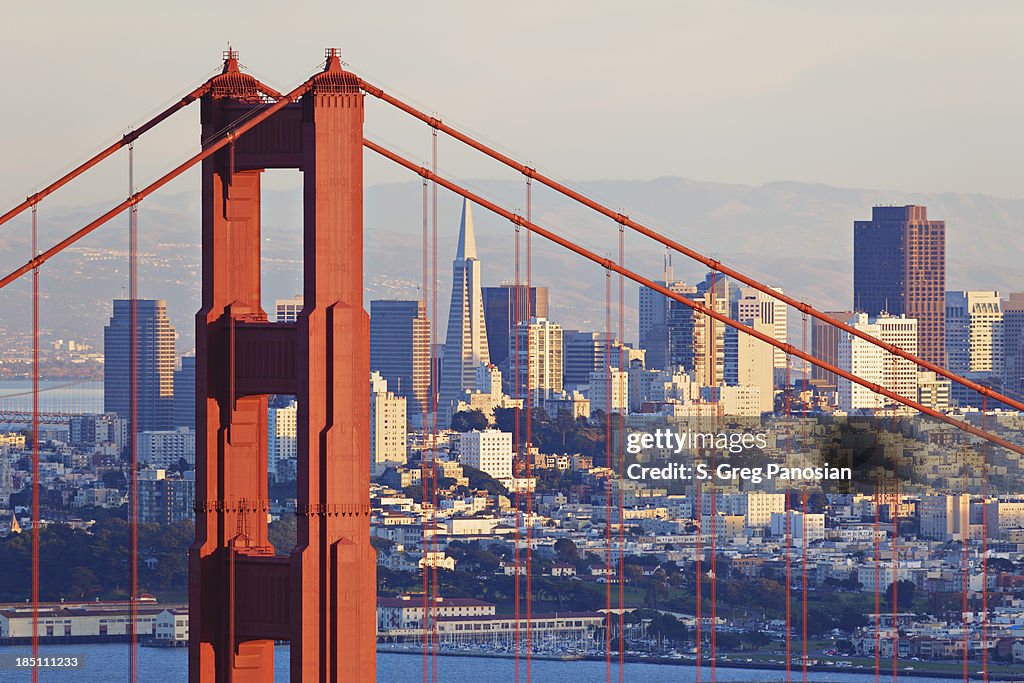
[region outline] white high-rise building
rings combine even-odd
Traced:
[[[745,498],[746,508],[742,513],[746,518],[746,523],[749,528],[765,528],[770,525],[772,513],[781,513],[785,511],[785,494],[767,492],[751,491],[740,494]]]
[[[454,403],[462,399],[466,391],[475,388],[477,367],[490,363],[485,324],[481,285],[481,264],[476,251],[475,234],[470,202],[464,200],[457,253],[453,263],[453,280],[446,338],[439,385],[438,414],[439,424],[445,427],[449,424]]]
[[[838,366],[870,382],[878,384],[909,399],[916,400],[918,396],[918,368],[913,362],[896,356],[867,341],[844,332],[839,337]],[[917,320],[903,316],[882,315],[869,317],[867,313],[858,313],[847,322],[855,327],[880,340],[894,345],[912,354],[917,354]],[[838,406],[843,411],[882,408],[893,401],[845,378],[838,378]]]
[[[950,408],[951,388],[952,382],[932,372],[918,372],[918,402],[930,408],[940,411],[945,411]]]
[[[945,295],[946,311],[946,345],[949,370],[958,373],[1002,373],[1002,330],[1003,314],[999,293],[995,291],[947,291]]]
[[[805,514],[800,511],[790,510],[782,512],[772,512],[770,520],[770,532],[773,537],[782,538],[786,536],[787,518],[788,518],[790,541],[793,546],[802,546],[806,531],[806,543],[824,539],[825,529],[824,514],[816,513],[809,513]]]
[[[289,481],[295,479],[297,463],[297,401],[291,401],[286,407],[268,407],[268,471],[273,478],[278,481]]]
[[[770,327],[770,335],[776,340],[784,343],[788,343],[787,312],[787,304],[751,287],[740,287],[740,298],[737,302],[736,320],[748,324],[759,321]],[[780,349],[772,348],[774,375],[780,374],[784,377],[787,364],[787,354]],[[782,287],[772,287],[775,292],[783,293]]]
[[[964,528],[969,530],[970,520],[970,496],[965,494],[955,495],[923,495],[918,510],[920,524],[920,534],[922,538],[944,541],[948,541],[961,538]]]
[[[561,326],[544,318],[533,318],[520,322],[513,330],[509,343],[509,368],[513,376],[512,390],[518,389],[518,396],[525,396],[527,391],[534,392],[535,400],[542,400],[552,395],[560,394],[563,389],[563,335]]]
[[[610,406],[612,412],[623,414],[628,412],[629,399],[628,382],[628,371],[622,370],[616,367],[591,372],[586,396],[590,402],[591,412],[598,410],[607,412]]]
[[[479,470],[498,480],[508,480],[512,478],[513,447],[512,434],[494,429],[488,429],[483,431],[473,431],[460,434],[459,446],[459,460],[460,464]]]
[[[141,464],[164,469],[168,469],[178,464],[181,459],[190,465],[195,465],[196,447],[196,435],[194,429],[183,427],[175,430],[165,430],[143,431],[137,435],[137,439],[139,452],[138,459]]]
[[[772,412],[774,405],[775,366],[772,346],[748,334],[732,328],[727,328],[725,337],[726,353],[725,381],[728,385],[757,387],[759,391],[759,413]],[[772,337],[775,333],[774,325],[763,321],[757,315],[743,321],[748,327]]]
[[[285,322],[296,322],[299,314],[302,310],[304,305],[303,300],[303,295],[300,294],[290,299],[280,299],[275,301],[275,321],[280,323]]]
[[[377,372],[371,373],[370,418],[371,423],[370,448],[371,476],[380,476],[389,466],[404,465],[407,459],[407,405],[405,397],[397,396],[388,390],[387,381]]]
[[[485,394],[495,401],[500,400],[503,394],[502,387],[502,375],[500,370],[492,364],[478,366],[476,373],[476,393]]]

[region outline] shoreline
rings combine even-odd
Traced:
[[[898,669],[898,676],[963,680],[963,672],[957,672],[918,668],[920,662],[916,662],[913,670]],[[679,659],[664,657],[641,657],[634,655],[626,655],[622,660],[627,663],[655,664],[659,665],[697,667],[696,659]],[[722,668],[772,671],[787,670],[785,663],[769,662],[740,662],[731,660],[715,665]],[[865,676],[874,676],[874,667],[862,668],[838,666],[831,664],[808,665],[807,670],[816,672],[858,674]],[[472,650],[439,652],[437,656],[512,659],[516,656],[511,653],[484,652]],[[597,655],[560,655],[540,654],[531,655],[531,659],[553,661],[605,661],[606,657]],[[986,680],[1023,683],[1024,677],[1013,673],[989,672]],[[378,646],[377,653],[417,655],[423,655],[422,647],[394,649]],[[972,671],[969,675],[969,680],[984,680],[982,675]],[[882,675],[891,674],[891,667],[883,667],[879,670]],[[791,665],[790,671],[802,671],[802,665]],[[701,666],[711,668],[711,661],[704,661]],[[615,654],[613,661],[618,658]]]

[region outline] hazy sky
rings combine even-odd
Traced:
[[[100,0],[79,3],[37,0],[6,5],[0,59],[5,96],[0,199],[7,206],[204,80],[219,65],[221,52],[230,40],[251,72],[282,91],[291,88],[322,62],[324,46],[339,46],[353,69],[453,122],[459,122],[560,177],[647,179],[665,175],[752,185],[782,179],[916,191],[957,191],[1023,197],[1024,95],[1019,78],[1024,61],[1024,3],[755,1],[747,2],[374,2],[251,2]],[[196,150],[198,111],[191,109],[137,152],[142,181]],[[368,110],[367,133],[425,159],[429,148],[429,132],[375,106]],[[64,203],[124,196],[124,161],[117,161],[100,177],[78,185]],[[443,145],[440,162],[463,177],[502,177],[499,167]],[[368,182],[406,179],[410,176],[375,161],[368,165]],[[187,177],[173,188],[196,189]]]

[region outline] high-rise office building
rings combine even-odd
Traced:
[[[428,410],[428,396],[430,381],[430,322],[426,315],[425,303],[421,300],[372,300],[370,304],[370,371],[378,372],[393,393],[406,399],[410,415],[419,415]]]
[[[529,391],[534,399],[541,402],[548,397],[563,392],[563,332],[561,326],[544,318],[533,318],[521,322],[516,326],[507,345],[512,356],[509,365],[511,376],[512,396],[525,397]]]
[[[275,404],[268,406],[268,471],[272,479],[279,482],[296,480],[297,470],[297,401],[291,400],[286,403],[278,399]]]
[[[1004,318],[999,293],[995,291],[950,291],[945,294],[946,328],[946,343],[948,366],[950,370],[984,384],[1002,381],[1004,373]],[[962,405],[983,406],[982,397],[974,391],[954,382],[952,389],[952,402]]]
[[[970,524],[970,496],[966,494],[959,494],[953,495],[922,495],[918,510],[918,515],[920,522],[920,534],[921,538],[943,541],[949,541],[962,538],[964,530],[969,530]]]
[[[563,330],[563,386],[567,389],[585,389],[590,383],[590,373],[603,369],[609,364],[613,367],[630,368],[637,360],[641,366],[646,366],[646,354],[643,348],[634,348],[613,337],[609,337],[603,332],[571,330]],[[606,362],[606,353],[609,358]]]
[[[140,471],[138,477],[138,505],[139,523],[146,524],[170,525],[176,522],[194,519],[195,493],[195,470],[188,470],[180,474],[169,476],[164,469],[147,468]]]
[[[651,353],[648,349],[646,366],[655,369],[673,369],[679,366],[697,373],[697,381],[704,386],[716,386],[724,382],[725,346],[725,324],[705,315],[678,301],[667,298],[665,305],[664,339],[660,338],[660,332],[656,324],[652,334],[655,345],[655,361],[659,353],[657,345],[664,341],[665,359],[662,368],[651,361]],[[672,283],[669,288],[724,315],[735,317],[741,292],[734,282],[725,276],[710,272],[703,281],[692,287],[680,282]],[[656,298],[649,300],[656,314],[660,316],[660,309]],[[644,297],[659,296],[648,292]]]
[[[372,372],[370,382],[370,422],[371,426],[370,445],[371,476],[378,476],[384,472],[388,466],[405,465],[407,457],[407,403],[405,397],[398,396],[388,390],[388,382],[378,372]]]
[[[187,427],[195,429],[196,411],[196,356],[185,356],[180,359],[181,365],[174,373],[173,414],[173,427]]]
[[[928,220],[926,206],[875,206],[870,221],[854,221],[854,310],[872,315],[886,313],[905,316],[918,320],[918,353],[924,360],[945,365],[945,221]]]
[[[441,367],[438,404],[438,425],[448,427],[454,403],[462,398],[467,390],[472,390],[475,385],[477,366],[490,363],[483,308],[481,285],[481,263],[477,254],[471,204],[466,200],[463,205],[457,253],[453,263],[453,279],[446,339]]]
[[[300,294],[290,299],[280,299],[275,301],[275,321],[280,323],[285,322],[296,322],[299,314],[303,308],[303,295]]]
[[[194,430],[186,427],[180,427],[174,430],[152,431],[143,431],[138,434],[139,463],[165,469],[171,468],[183,461],[190,466],[194,466],[196,453],[196,435]]]
[[[841,332],[838,351],[838,366],[870,382],[877,384],[904,397],[914,400],[918,398],[918,369],[915,363],[896,356],[869,342],[846,332]],[[902,316],[879,315],[871,316],[865,313],[857,313],[847,322],[867,334],[916,355],[918,337],[916,320]],[[838,381],[838,407],[846,411],[883,408],[894,401],[839,376]]]
[[[822,321],[816,318],[811,319],[811,353],[815,357],[833,365],[838,364],[838,352],[841,330],[835,326]],[[837,385],[838,375],[813,364],[811,372],[811,380],[815,383],[833,387]],[[853,316],[853,311],[831,311],[826,314],[839,321],[846,322]]]
[[[1008,391],[1019,393],[1024,393],[1024,292],[1008,293],[1008,298],[1001,302],[1003,313],[1003,349],[1004,359],[1003,378],[1004,388]]]
[[[725,367],[725,340],[727,325],[709,316],[693,312],[692,353],[692,369],[696,374],[697,381],[704,386],[717,386],[724,383]],[[704,283],[699,284],[697,300],[718,313],[728,316],[734,313],[739,291],[734,282],[723,276],[709,273]]]
[[[135,431],[166,430],[173,427],[174,402],[175,332],[166,314],[166,303],[161,300],[136,300],[136,351],[135,355],[137,415],[138,424],[131,426]],[[114,300],[113,314],[104,330],[104,411],[114,413],[126,420],[131,420],[131,383],[132,361],[131,334],[131,300]]]
[[[788,324],[787,305],[779,300],[751,287],[739,287],[739,298],[735,303],[735,310],[732,316],[737,321],[750,325],[756,322],[764,323],[768,327],[762,330],[781,343],[788,343]],[[772,348],[773,363],[775,384],[783,384],[787,365],[787,355],[782,349]],[[782,293],[782,287],[772,287],[776,291]]]
[[[604,334],[599,332],[572,330],[563,330],[563,386],[576,389],[586,387],[590,380],[590,373],[600,369],[604,364],[603,356],[606,343]]]
[[[641,286],[639,290],[639,347],[646,350],[646,367],[654,369],[669,369],[678,363],[673,358],[673,341],[678,342],[680,323],[685,327],[688,321],[692,323],[692,316],[684,311],[692,310],[654,290]],[[656,283],[690,298],[697,293],[697,288],[682,281],[673,281],[669,270],[665,280]]]
[[[459,434],[459,460],[460,464],[479,470],[496,479],[503,480],[511,479],[513,472],[512,466],[514,453],[511,433],[492,429],[488,429],[481,431],[473,431]]]
[[[948,362],[948,369],[959,374],[970,373],[1001,373],[1003,357],[1003,314],[999,293],[994,291],[948,291],[946,295],[946,342]]]
[[[726,384],[737,386],[758,386],[760,401],[760,412],[771,412],[774,407],[774,359],[772,346],[752,336],[730,327],[725,328],[725,357],[724,380]],[[753,329],[769,336],[774,336],[775,328],[772,323],[763,321],[756,316],[743,323]]]
[[[629,375],[628,370],[621,370],[614,366],[609,368],[605,367],[591,373],[589,383],[586,390],[586,396],[589,400],[591,411],[601,410],[607,413],[610,407],[612,412],[625,414],[628,410],[629,402]]]
[[[549,318],[549,291],[547,287],[528,287],[524,284],[504,283],[497,287],[481,287],[489,354],[491,363],[501,368],[509,357],[508,340],[517,320],[521,322],[534,318]],[[517,317],[516,312],[517,304],[519,312]]]
[[[939,376],[934,372],[927,371],[918,373],[918,402],[927,407],[943,412],[949,409],[951,405],[951,381]]]

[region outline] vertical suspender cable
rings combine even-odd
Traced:
[[[899,633],[898,610],[899,552],[898,542],[899,531],[898,527],[899,517],[899,472],[900,452],[898,448],[894,454],[895,460],[893,482],[893,490],[890,496],[890,515],[892,519],[892,539],[891,543],[892,563],[892,595],[891,599],[892,607],[892,682],[896,683],[898,678],[898,653]],[[891,424],[895,424],[896,417],[893,415]]]
[[[986,442],[981,445],[982,465],[982,539],[981,546],[982,582],[981,649],[983,682],[988,683],[989,678],[988,659],[988,570],[987,554],[988,550],[987,540],[989,531],[988,524],[988,455],[990,444]],[[982,395],[982,428],[988,431],[987,397]]]
[[[40,541],[39,536],[41,532],[39,472],[40,451],[39,442],[40,435],[39,414],[39,269],[37,265],[32,271],[32,343],[33,347],[32,404],[32,566],[32,649],[33,657],[38,657],[39,639],[40,560]],[[37,205],[32,205],[32,258],[36,259],[38,251],[37,220]],[[32,668],[32,683],[38,682],[38,666]]]
[[[532,234],[528,231],[526,237],[526,281],[524,291],[526,299],[524,313],[527,320],[527,350],[526,430],[525,477],[528,482],[532,475],[531,457],[532,451],[532,355],[529,351],[530,347],[530,321],[534,316],[534,310],[531,300],[532,264],[531,242]],[[532,648],[532,501],[533,495],[527,484],[526,497],[526,660],[526,683],[531,682]],[[532,180],[527,178],[526,216],[528,222],[532,222]],[[545,349],[538,338],[538,351]]]
[[[137,203],[132,203],[129,215],[129,268],[130,326],[130,410],[131,414],[129,440],[131,504],[130,541],[131,545],[130,556],[130,604],[131,608],[130,625],[130,657],[129,682],[133,683],[138,680],[138,635],[137,631],[138,567],[138,456],[137,452],[138,416],[138,260],[138,242]],[[129,147],[129,196],[134,195],[134,142]]]
[[[962,505],[962,500],[958,495],[957,508],[957,513],[960,517],[959,524],[961,535],[962,554],[961,558],[962,570],[962,602],[961,606],[962,614],[963,642],[963,683],[969,683],[969,625],[968,620],[969,560],[968,537],[967,531],[969,523],[969,506]],[[962,489],[961,496],[967,491],[966,460],[968,451],[966,445],[963,451],[963,460],[961,465]]]
[[[619,654],[619,683],[624,683],[625,624],[624,619],[624,562],[625,546],[624,513],[624,491],[621,485],[625,480],[624,448],[625,444],[625,414],[628,409],[628,405],[619,415],[617,423],[619,431],[617,476],[620,483],[618,500],[619,516],[619,530],[618,539],[619,550],[617,574],[618,578],[618,604],[619,614],[618,618],[619,640],[618,646]],[[626,372],[624,326],[624,275],[619,272],[618,285],[618,314],[619,370]],[[624,254],[624,225],[619,221],[618,226],[619,252],[618,257],[619,265],[625,267]],[[622,398],[628,402],[628,394]]]
[[[432,293],[433,327],[437,327],[437,294],[438,286],[437,253],[438,221],[437,188],[436,181],[433,185],[432,210],[432,250],[433,272]],[[433,430],[434,451],[432,459],[432,508],[431,513],[432,519],[431,530],[433,546],[436,552],[437,534],[437,483],[438,479],[437,466],[437,444],[439,429],[437,422],[437,409],[434,413]],[[432,623],[433,627],[432,636],[433,647],[432,670],[432,683],[437,683],[438,629],[437,618],[438,592],[437,569],[436,564],[431,569],[433,593],[430,606],[433,614]],[[435,126],[432,131],[432,169],[436,175],[438,165],[438,132]]]
[[[695,575],[695,646],[696,664],[695,679],[696,683],[701,683],[702,677],[703,642],[702,613],[703,553],[702,541],[703,527],[703,483],[699,477],[695,482],[695,504],[694,508],[696,523],[695,554],[695,563],[694,567]],[[695,453],[694,473],[700,464],[701,455],[705,446],[702,441]],[[698,416],[702,408],[698,405]],[[672,304],[667,302],[667,306]]]
[[[787,483],[785,493],[784,504],[785,526],[785,574],[786,578],[785,593],[786,600],[785,611],[785,650],[786,654],[785,675],[785,683],[790,683],[792,672],[792,598],[791,594],[792,582],[791,570],[792,560],[792,521],[791,492],[790,487]],[[787,354],[785,374],[784,403],[786,418],[786,435],[785,460],[787,469],[790,463],[790,455],[792,447],[791,419],[792,409],[792,392],[790,366],[793,357]]]
[[[878,481],[876,477],[874,488],[874,524],[873,528],[874,548],[874,587],[875,635],[874,660],[875,682],[879,683],[880,675],[881,638],[880,593],[879,588],[881,579],[880,564],[880,512],[881,498]]]
[[[424,177],[422,184],[422,281],[420,292],[420,302],[423,306],[423,314],[426,319],[427,312],[428,270],[428,183]],[[421,406],[422,414],[422,424],[421,433],[423,437],[423,449],[420,454],[425,453],[427,426],[429,422],[430,406],[429,394],[433,387],[432,369],[434,365],[432,355],[432,341],[433,329],[428,329],[427,337],[428,345],[428,391]]]
[[[428,518],[423,512],[423,505],[426,501],[426,485],[428,480],[426,462],[428,447],[432,446],[429,440],[431,412],[436,409],[437,375],[435,371],[437,366],[434,356],[434,325],[430,324],[428,334],[429,390],[423,409],[421,464],[421,510],[423,534],[422,539],[422,550],[425,554],[427,543]],[[422,294],[425,317],[429,315],[427,309],[429,302],[428,230],[429,216],[427,181],[425,177],[422,182]],[[421,568],[423,596],[422,609],[422,663],[423,683],[428,683],[429,657],[428,632],[429,594],[429,570],[425,562]]]
[[[606,579],[605,586],[606,600],[605,621],[606,625],[605,634],[606,683],[611,683],[612,603],[611,584],[613,573],[611,553],[612,535],[611,529],[612,521],[612,500],[613,468],[611,454],[611,416],[614,404],[613,395],[616,383],[614,379],[611,363],[611,271],[605,268],[605,319],[604,360],[606,377],[605,426],[606,510],[605,541]],[[617,581],[622,577],[615,577]]]
[[[717,514],[717,500],[718,494],[716,482],[712,478],[711,491],[710,526],[710,570],[711,574],[710,589],[711,614],[710,632],[711,683],[715,683],[717,675]],[[706,365],[710,381],[705,380],[709,385],[719,386],[719,380],[717,369],[718,354],[717,333],[714,319],[707,316],[704,322],[705,336],[704,352]],[[718,305],[717,282],[718,271],[711,270],[710,306],[712,310],[717,310]],[[721,412],[721,396],[719,394],[712,417],[714,431],[718,429],[718,417]],[[711,455],[711,470],[715,470],[717,452],[712,448]]]
[[[521,374],[520,359],[521,310],[520,249],[521,227],[517,224],[515,228],[514,259],[514,282],[511,297],[511,308],[510,315],[513,331],[513,388],[515,400],[513,433],[514,445],[514,454],[513,475],[518,478],[522,465],[523,452],[522,441],[522,386],[523,378]],[[521,533],[522,522],[521,509],[521,488],[515,485],[514,500],[515,509],[514,518],[515,529],[514,536],[514,625],[515,671],[514,678],[516,683],[520,682],[521,628]]]
[[[802,636],[802,682],[807,683],[808,677],[808,628],[807,624],[808,612],[808,540],[807,536],[808,512],[808,497],[806,488],[802,488],[801,494],[802,504],[801,533],[802,539],[802,610],[801,614]],[[807,320],[805,313],[803,317],[801,350],[807,351]],[[807,391],[807,374],[808,368],[806,362],[801,367],[803,393]]]

